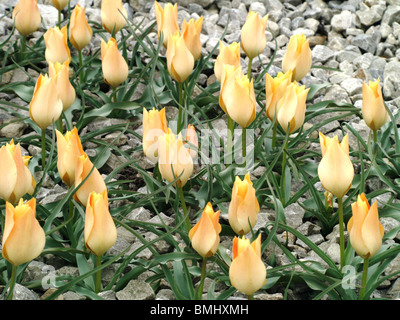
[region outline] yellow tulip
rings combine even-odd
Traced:
[[[32,195],[36,186],[36,183],[31,173],[28,168],[29,157],[22,157],[20,144],[14,145],[14,141],[12,139],[9,144],[3,145],[0,149],[0,196],[2,199],[11,203],[17,203],[26,193]]]
[[[165,111],[165,107],[159,111],[154,108],[148,112],[146,108],[143,108],[143,141],[142,145],[144,153],[153,163],[157,162],[158,156],[158,137],[166,132],[167,132],[167,121]]]
[[[52,0],[53,5],[58,11],[62,11],[67,5],[69,2],[69,0]]]
[[[34,197],[25,203],[21,198],[16,208],[9,202],[6,203],[6,211],[4,229],[2,240],[2,256],[15,266],[19,266],[36,258],[42,253],[45,245],[45,234],[42,228],[36,218],[36,199]]]
[[[13,10],[12,17],[15,23],[15,27],[19,32],[22,36],[26,36],[38,30],[41,23],[41,15],[39,9],[37,5],[37,0],[20,0],[16,5]]]
[[[221,226],[219,222],[220,211],[215,212],[212,207],[211,203],[208,203],[203,211],[200,219],[195,225],[189,232],[189,238],[191,242],[194,249],[204,258],[214,255],[218,248],[220,241],[219,233],[221,232]]]
[[[180,83],[184,82],[189,76],[193,70],[194,66],[194,59],[192,54],[186,45],[185,41],[182,35],[178,32],[173,35],[169,36],[168,40],[168,44],[166,52],[167,64],[168,70],[171,76],[175,80]]]
[[[181,133],[179,133],[178,137],[168,128],[168,132],[158,137],[159,171],[164,179],[171,183],[180,176],[180,177],[176,182],[178,188],[182,188],[187,182],[193,171],[193,160],[190,153],[190,150],[184,146]]]
[[[291,70],[285,73],[279,72],[275,78],[271,77],[267,72],[265,81],[266,99],[266,113],[269,119],[273,121],[277,113],[277,106],[279,101],[284,95],[288,86],[291,84]]]
[[[243,50],[248,58],[252,59],[256,57],[264,51],[267,41],[265,33],[266,28],[268,19],[268,15],[265,15],[262,19],[258,13],[250,10],[247,16],[246,21],[241,30],[241,46]]]
[[[51,77],[40,75],[37,81],[35,86],[33,96],[29,108],[30,116],[33,121],[42,129],[46,129],[50,125],[59,118],[63,110],[63,103],[58,93],[57,81],[57,77]]]
[[[221,40],[219,42],[219,53],[216,59],[214,66],[214,73],[218,81],[222,82],[222,75],[224,71],[224,64],[233,65],[231,66],[238,67],[241,65],[240,56],[240,43],[234,42],[229,45],[225,46]]]
[[[374,202],[372,206],[370,206],[364,194],[358,195],[358,197],[356,202],[352,204],[352,212],[353,214],[348,223],[347,227],[351,244],[354,249],[357,253],[360,256],[364,259],[368,259],[374,256],[379,250],[381,246],[384,233],[384,229],[379,220],[377,202]]]
[[[62,64],[58,62],[55,64],[50,61],[49,64],[49,77],[55,77],[56,79],[58,93],[63,105],[63,111],[66,111],[72,105],[75,100],[76,96],[75,90],[70,81],[69,76],[69,65],[68,60]]]
[[[97,256],[101,256],[103,254],[114,245],[117,239],[117,232],[115,224],[109,211],[109,206],[107,190],[106,189],[101,193],[92,192],[89,196],[86,207],[84,232],[85,246]]]
[[[370,128],[372,130],[378,130],[387,122],[388,118],[388,113],[385,107],[382,95],[382,92],[380,84],[380,78],[374,82],[370,81],[367,85],[364,81],[362,89],[363,94],[362,107],[362,115],[365,122]]]
[[[117,32],[121,30],[126,24],[126,20],[128,16],[127,12],[122,3],[122,0],[101,0],[101,18],[103,27],[106,31],[114,36]]]
[[[243,78],[243,73],[241,65],[236,66],[228,64],[224,64],[223,67],[221,77],[221,82],[219,100],[219,104],[225,113],[229,116],[225,102],[225,100],[229,101],[229,97],[230,97],[235,86],[235,82],[237,78]]]
[[[320,132],[321,148],[323,156],[318,168],[318,174],[323,188],[338,198],[342,198],[347,193],[351,186],[354,175],[354,169],[351,161],[349,155],[348,136],[346,135],[340,144],[337,136],[330,138],[324,137]]]
[[[177,2],[174,6],[170,3],[165,3],[164,8],[155,0],[155,12],[157,24],[158,32],[158,39],[163,35],[163,46],[166,47],[168,46],[168,40],[170,35],[174,35],[179,30],[178,19],[178,7]]]
[[[299,129],[303,125],[305,118],[306,106],[306,102],[308,91],[309,93],[310,88],[305,89],[305,86],[299,86],[296,82],[292,82],[286,89],[286,91],[282,98],[278,101],[276,109],[277,109],[277,119],[283,130],[286,132],[292,133]]]
[[[182,31],[181,31],[187,47],[193,56],[195,61],[201,57],[202,49],[202,44],[200,40],[201,31],[203,22],[203,15],[195,22],[194,19],[190,19],[189,22],[183,21],[182,26]]]
[[[71,14],[70,22],[69,35],[69,39],[71,43],[77,50],[81,50],[89,44],[92,38],[93,32],[91,28],[88,23],[85,13],[85,9],[78,4],[77,4]]]
[[[78,163],[75,170],[75,187],[77,187],[88,177],[86,181],[81,185],[74,195],[74,199],[86,207],[90,193],[95,192],[99,193],[103,192],[106,188],[105,183],[100,173],[90,160],[86,153],[78,157]],[[90,176],[88,176],[90,172]]]
[[[246,175],[242,181],[237,175],[232,191],[231,200],[229,207],[229,223],[233,230],[240,236],[244,235],[251,231],[251,228],[254,227],[257,221],[257,216],[260,210],[259,202],[256,197],[256,193],[251,180],[250,179],[250,175],[246,173]]]
[[[193,159],[197,156],[198,150],[199,145],[198,140],[197,134],[195,128],[192,124],[188,124],[186,131],[185,141],[186,140],[187,141],[185,144],[186,147],[190,149],[190,153]]]
[[[127,79],[129,72],[128,64],[127,63],[118,49],[117,41],[113,38],[109,38],[111,39],[106,43],[102,38],[101,43],[101,48],[102,68],[104,79],[106,83],[115,88],[125,81]]]
[[[312,53],[309,44],[309,40],[302,34],[295,34],[290,38],[288,46],[282,62],[282,68],[285,73],[290,70],[292,71],[292,80],[299,81],[306,76],[310,69],[312,64]]]
[[[71,56],[68,44],[67,26],[60,28],[56,26],[56,27],[48,29],[44,35],[45,47],[46,45],[45,54],[45,58],[48,63],[53,62],[54,64],[58,62],[62,64],[67,61],[69,63],[71,60]]]
[[[249,239],[235,237],[233,240],[233,247],[232,249],[233,259],[229,269],[229,276],[231,284],[238,290],[249,296],[266,284],[266,279],[267,273],[266,268],[261,258],[261,234],[251,244]]]
[[[76,169],[78,165],[78,160],[80,156],[84,155],[84,151],[82,147],[76,126],[71,131],[67,131],[65,135],[64,135],[56,129],[58,159],[57,166],[59,175],[64,182],[70,187],[74,185],[75,179]]]

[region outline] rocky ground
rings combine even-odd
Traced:
[[[400,91],[400,0],[370,0],[326,1],[276,0],[254,1],[203,0],[194,2],[183,0],[179,4],[179,20],[204,17],[202,36],[204,55],[208,54],[219,41],[229,19],[230,23],[224,41],[228,43],[240,40],[240,31],[249,10],[257,11],[262,15],[269,14],[267,37],[269,43],[260,58],[263,65],[268,64],[275,49],[274,36],[278,45],[275,58],[269,72],[272,76],[280,71],[282,58],[291,35],[302,32],[309,38],[312,47],[313,65],[328,67],[333,70],[315,68],[302,80],[305,85],[329,82],[331,85],[319,91],[313,102],[331,100],[350,103],[361,108],[362,83],[380,78],[385,99],[394,114],[398,112]],[[284,209],[288,224],[302,233],[327,253],[335,262],[339,262],[338,228],[325,237],[321,235],[319,225],[303,220],[305,211],[299,204],[293,204]],[[144,280],[152,273],[148,272],[133,280],[120,292],[109,291],[99,294],[107,299],[173,299],[173,292],[166,287],[156,293]],[[55,266],[57,274],[77,275],[77,268],[60,265],[56,257],[48,255],[41,261],[34,261],[27,267],[25,281],[43,279],[43,266]],[[153,1],[131,0],[124,2],[131,21],[138,22],[144,19],[143,27],[155,22]],[[11,122],[0,129],[0,137],[21,137],[30,133],[28,125],[23,122],[13,122],[13,114],[0,108],[0,124]],[[55,185],[49,178],[38,197],[39,204],[55,201],[66,194],[65,186]],[[123,228],[119,228],[118,241],[109,253],[118,254],[133,243],[129,253],[142,244]],[[383,282],[373,296],[397,299],[400,293],[400,279],[394,278]],[[3,74],[1,84],[27,81],[31,78],[36,79],[38,75],[37,70],[29,69],[27,73],[16,69]],[[85,7],[89,20],[101,23],[100,10],[100,0],[71,0],[72,6],[78,3]],[[43,26],[56,25],[57,13],[50,0],[38,1],[43,20]],[[290,239],[290,248],[299,260],[319,259],[303,242]],[[52,291],[38,293],[17,284],[16,299],[39,299]],[[9,15],[0,19],[0,42],[7,38],[12,28],[13,23]],[[355,117],[348,121],[364,139],[368,139],[369,129],[361,119]],[[150,211],[144,208],[139,208],[130,213],[129,217],[141,221],[156,219]],[[27,103],[15,95],[0,92],[0,99],[25,107]],[[334,121],[320,130],[326,134],[342,134],[339,121]],[[135,136],[126,133],[118,141],[119,147],[141,143]],[[0,17],[8,13],[18,0],[0,0]],[[272,219],[274,213],[264,208],[260,213],[256,229]],[[392,218],[382,218],[381,222],[387,231],[397,227],[400,222]],[[388,266],[387,274],[400,270],[400,256]],[[258,299],[284,299],[281,292],[254,297]],[[86,299],[73,292],[65,292],[59,299]],[[87,50],[93,51],[100,46],[100,37],[95,37]],[[105,270],[103,275],[105,284],[114,272],[115,265]],[[285,253],[277,251],[277,264],[287,264]],[[300,299],[303,287],[289,292],[292,299]],[[216,81],[214,76],[202,75],[203,85]],[[146,249],[139,254],[142,259],[152,259],[152,253]],[[169,245],[160,241],[157,250],[168,253]],[[29,40],[33,44],[43,33],[44,28],[35,33]],[[103,126],[103,122],[96,122],[87,127],[87,132]],[[368,187],[372,189],[380,186],[380,180],[370,180]],[[137,181],[136,190],[145,193],[146,189],[143,182]],[[118,165],[118,159],[111,157],[107,164],[112,168]],[[36,155],[38,147],[30,147],[25,154]],[[326,116],[322,115],[311,120],[311,124],[323,121]],[[253,72],[257,72],[261,62],[256,59],[253,63]],[[384,194],[377,197],[378,202],[384,203],[388,195]],[[156,30],[148,36],[157,44]],[[151,239],[152,233],[148,232],[143,234],[146,239]],[[152,168],[143,157],[143,167]],[[261,168],[252,175],[258,177],[263,172]],[[247,59],[242,55],[242,66],[246,67]],[[173,223],[174,219],[165,215],[165,221]],[[168,110],[173,115],[176,110],[170,106]],[[86,145],[87,152],[97,152]],[[400,241],[399,234],[391,241]],[[139,123],[136,129],[140,134],[141,128]],[[222,121],[213,125],[218,128]],[[110,140],[114,137],[103,137]]]

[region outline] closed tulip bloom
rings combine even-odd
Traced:
[[[117,42],[114,38],[110,38],[110,40],[106,43],[102,38],[101,43],[101,50],[102,66],[103,76],[106,83],[115,88],[125,81],[128,77],[129,71],[128,65],[118,48]]]
[[[82,147],[76,126],[71,131],[67,131],[65,135],[64,135],[56,129],[57,145],[57,153],[58,151],[57,166],[59,175],[64,182],[70,187],[74,185],[76,172],[76,169],[78,165],[78,161],[80,156],[84,155],[84,151]]]
[[[30,117],[41,129],[45,129],[49,126],[55,121],[59,118],[63,110],[63,103],[58,93],[57,81],[57,77],[51,77],[40,75],[39,76],[35,86],[33,96],[29,107]]]
[[[60,28],[56,26],[56,27],[48,29],[44,35],[45,47],[46,45],[45,54],[45,58],[48,63],[52,62],[55,63],[59,62],[61,64],[67,61],[69,63],[71,60],[71,56],[68,44],[67,26]]]
[[[89,178],[79,188],[74,195],[74,199],[83,205],[86,206],[90,193],[94,192],[101,193],[106,189],[106,185],[100,173],[96,167],[93,168],[93,164],[90,160],[86,153],[78,157],[78,163],[75,172],[75,187],[78,187],[87,177]],[[91,173],[89,177],[87,176]]]
[[[261,259],[261,234],[251,244],[249,239],[235,237],[233,240],[233,246],[232,251],[233,259],[229,269],[229,276],[231,284],[238,290],[250,296],[266,284],[267,271],[265,266]]]
[[[194,249],[204,258],[208,257],[213,256],[218,249],[220,241],[219,233],[221,232],[221,226],[219,222],[220,211],[215,212],[212,206],[209,202],[204,209],[202,213],[201,218],[189,232],[189,238],[191,242]]]
[[[148,112],[146,108],[143,108],[143,140],[142,145],[144,153],[153,163],[157,162],[158,156],[158,137],[166,132],[167,132],[167,121],[165,111],[165,107],[159,111],[154,108]]]
[[[388,113],[385,107],[382,95],[382,92],[380,84],[380,78],[374,82],[370,81],[367,85],[364,81],[363,88],[362,115],[365,122],[370,128],[372,130],[378,130],[387,122],[388,118]]]
[[[52,0],[53,6],[59,11],[61,11],[68,5],[69,1],[70,0]]]
[[[201,57],[202,48],[202,44],[200,40],[200,36],[203,22],[203,15],[196,21],[194,19],[190,19],[188,23],[186,20],[183,20],[182,27],[181,31],[187,47],[193,56],[195,61]]]
[[[127,12],[122,3],[122,0],[101,0],[101,16],[102,24],[104,28],[107,32],[111,34],[115,34],[123,28],[126,24],[126,20],[128,16]]]
[[[338,198],[342,198],[348,191],[351,187],[354,175],[354,169],[351,161],[349,157],[348,136],[346,135],[343,139],[340,145],[337,135],[336,137],[329,139],[325,138],[323,144],[321,141],[321,148],[322,152],[323,156],[318,168],[318,174],[323,188]]]
[[[58,62],[55,64],[51,62],[49,64],[49,77],[55,77],[56,79],[58,93],[63,105],[63,111],[68,110],[72,105],[75,100],[76,96],[75,90],[70,81],[69,74],[69,65],[68,60],[62,64]]]
[[[279,100],[283,97],[286,92],[287,87],[291,84],[291,69],[285,73],[280,72],[274,78],[267,73],[265,82],[266,98],[266,113],[269,119],[273,121],[277,113],[277,107]]]
[[[282,63],[282,68],[285,73],[290,70],[292,71],[292,80],[299,81],[306,76],[310,69],[312,64],[312,53],[309,44],[309,40],[302,34],[296,34],[291,37],[285,54]]]
[[[182,188],[187,182],[193,171],[193,160],[190,153],[190,150],[184,146],[181,133],[177,136],[168,128],[168,132],[158,137],[159,171],[164,179],[171,183],[177,178],[180,177],[176,182],[178,188]]]
[[[277,119],[283,130],[286,132],[292,133],[296,131],[303,125],[305,118],[306,107],[306,103],[307,95],[310,89],[310,88],[305,89],[305,86],[299,86],[296,82],[292,82],[287,88],[285,93],[282,98],[278,101],[277,106],[278,113],[277,114]]]
[[[22,157],[20,144],[15,145],[13,140],[0,148],[0,196],[2,199],[11,203],[16,203],[26,194],[32,195],[36,186],[36,183],[28,167],[29,157]]]
[[[255,190],[249,174],[247,174],[242,181],[237,175],[232,191],[231,201],[229,207],[229,223],[233,230],[240,236],[244,235],[251,231],[251,228],[255,226],[260,208],[259,203],[257,199]]]
[[[197,156],[198,150],[199,145],[198,140],[197,134],[195,128],[192,124],[188,124],[186,131],[186,133],[185,140],[188,141],[184,144],[190,149],[190,153],[193,159]]]
[[[36,199],[34,198],[24,203],[22,198],[15,208],[10,202],[6,202],[6,209],[4,229],[2,240],[2,256],[15,266],[19,266],[36,258],[42,253],[45,245],[45,234],[42,228],[36,218]]]
[[[157,24],[158,32],[158,38],[161,38],[161,33],[163,36],[163,46],[166,47],[168,46],[168,39],[170,35],[174,35],[179,30],[178,19],[178,7],[177,2],[174,6],[170,3],[165,3],[164,8],[155,0],[155,12]]]
[[[252,59],[256,57],[264,51],[267,41],[265,33],[266,28],[268,19],[268,15],[265,15],[262,19],[258,13],[250,10],[247,16],[246,21],[241,30],[241,46],[243,50],[248,58]]]
[[[230,101],[231,94],[235,87],[235,83],[237,78],[243,78],[243,73],[241,65],[236,66],[228,64],[224,64],[223,67],[221,77],[221,82],[219,100],[219,104],[225,113],[229,116],[226,105],[226,101]]]
[[[114,245],[117,239],[117,232],[115,224],[109,211],[109,206],[107,190],[106,189],[101,193],[92,192],[89,196],[86,207],[84,232],[85,246],[97,256],[101,256]]]
[[[231,65],[238,68],[241,64],[240,59],[240,43],[234,42],[229,45],[225,46],[221,40],[219,42],[219,53],[216,59],[214,66],[214,73],[218,81],[222,82],[222,75],[224,71],[224,65],[226,64]]]
[[[349,221],[347,227],[351,244],[354,249],[357,253],[360,256],[364,259],[368,259],[374,256],[379,250],[381,246],[384,233],[384,229],[379,220],[377,202],[375,202],[370,206],[364,194],[358,195],[358,197],[356,202],[352,204],[352,216]]]
[[[41,15],[39,9],[37,5],[37,0],[20,0],[16,5],[13,10],[12,17],[15,23],[15,27],[19,32],[22,36],[26,36],[38,30],[41,23]]]
[[[85,13],[85,9],[78,4],[77,4],[71,14],[70,22],[69,35],[69,39],[71,43],[77,50],[81,50],[89,44],[92,38],[93,32],[91,28],[88,23]]]

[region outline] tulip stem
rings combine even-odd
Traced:
[[[205,277],[206,273],[206,266],[207,258],[203,257],[201,272],[201,277],[199,286],[198,290],[199,300],[202,300],[202,295],[204,284]]]
[[[377,141],[377,130],[373,130],[373,136],[374,142],[376,145]]]
[[[63,123],[62,118],[63,114],[61,113],[59,118],[58,119],[58,126],[60,133],[63,133]]]
[[[340,263],[341,269],[343,268],[344,264],[344,256],[345,252],[344,243],[344,229],[343,210],[343,203],[342,198],[337,198],[338,206],[339,225],[340,245]]]
[[[247,75],[249,80],[251,80],[252,69],[252,65],[253,59],[251,58],[249,58],[248,66]]]
[[[96,272],[95,293],[99,293],[101,289],[101,270],[100,270]],[[96,267],[100,267],[101,265],[101,260],[102,256],[100,255],[101,256],[96,256]]]
[[[281,201],[283,206],[285,207],[285,198],[286,188],[285,175],[287,159],[287,154],[286,154],[288,146],[288,139],[285,144],[282,156],[282,165],[281,184]]]
[[[187,208],[182,187],[178,187],[177,189],[178,189],[180,199],[182,207],[183,212],[185,217],[187,229],[188,231],[191,229],[191,225],[190,222]]]
[[[25,57],[26,45],[27,41],[27,37],[25,36],[21,36],[21,55],[22,61]]]
[[[362,300],[365,294],[366,286],[368,271],[369,263],[369,259],[364,259],[363,268],[363,272],[361,286],[359,298],[359,300]]]
[[[47,129],[41,129],[41,154],[42,160],[41,158],[42,164],[42,169],[44,170],[46,162],[46,137],[45,130]]]
[[[58,10],[58,25],[60,29],[61,27],[61,12],[62,11]]]
[[[272,147],[273,149],[276,145],[276,140],[277,130],[277,126],[278,124],[276,120],[273,125],[273,129],[272,142]]]
[[[78,53],[79,59],[80,75],[80,80],[81,86],[84,81],[83,64],[82,50],[79,50]]]
[[[178,91],[179,111],[178,115],[177,132],[178,135],[181,130],[182,130],[183,126],[182,120],[183,116],[183,106],[184,108],[183,101],[183,83],[179,82],[178,83]]]
[[[246,168],[246,162],[247,154],[246,156],[247,151],[246,149],[247,145],[246,136],[246,128],[242,128],[242,152],[243,164],[243,168]]]
[[[229,161],[228,163],[231,164],[232,156],[232,147],[233,139],[234,127],[234,123],[231,117],[228,114],[227,119],[227,125],[228,129],[227,136],[227,153]]]
[[[13,298],[15,284],[16,282],[17,266],[13,265],[12,264],[12,269],[10,282],[9,295],[8,294],[7,300],[12,300]]]
[[[248,296],[248,300],[254,300],[254,299],[253,295],[248,295],[247,298]]]
[[[70,239],[71,245],[74,248],[76,248],[76,244],[77,246],[73,232],[72,225],[73,221],[70,221],[66,226],[69,239]],[[68,209],[69,217],[68,215],[67,217],[65,212],[64,220],[67,221],[73,217],[74,205],[72,200],[70,201],[69,202],[69,211]]]

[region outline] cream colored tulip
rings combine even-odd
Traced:
[[[286,92],[287,87],[291,84],[291,76],[292,78],[291,69],[285,73],[280,72],[274,78],[267,73],[265,81],[266,101],[266,113],[269,119],[273,121],[278,111],[277,107],[279,100],[283,97]]]
[[[15,27],[22,36],[27,36],[32,33],[38,30],[41,23],[41,15],[37,4],[37,0],[20,0],[16,5],[13,10],[12,17],[15,23]]]
[[[85,13],[85,9],[78,4],[77,4],[71,14],[70,22],[69,35],[69,39],[71,43],[76,49],[80,51],[89,44],[92,38],[93,32],[91,28],[88,23]]]
[[[362,194],[357,196],[357,201],[352,204],[352,216],[349,221],[347,227],[350,238],[350,242],[356,253],[364,259],[368,259],[374,256],[378,252],[381,247],[384,234],[384,229],[379,220],[377,202],[374,202],[372,206],[370,206],[364,194]]]
[[[22,157],[20,144],[15,145],[13,139],[10,142],[0,148],[0,197],[4,200],[14,204],[17,202],[26,194],[32,195],[36,186],[36,183],[29,169],[28,170],[29,157]]]
[[[57,88],[59,97],[62,101],[63,107],[63,111],[67,110],[71,107],[75,100],[76,96],[75,90],[70,81],[69,74],[69,65],[68,60],[62,64],[58,62],[55,65],[53,62],[49,62],[49,75],[51,78],[54,77],[56,78]]]
[[[234,90],[235,84],[237,78],[241,78],[244,76],[241,65],[236,66],[228,64],[224,64],[221,76],[221,82],[219,100],[219,104],[223,111],[229,116],[225,102],[225,101],[230,101],[229,99],[233,90]]]
[[[195,61],[201,57],[202,49],[202,44],[200,38],[203,21],[203,15],[195,22],[194,19],[190,19],[188,23],[185,19],[183,22],[181,32],[185,41],[187,47],[193,56]]]
[[[268,15],[265,15],[262,19],[258,13],[250,10],[247,16],[246,21],[241,30],[241,46],[243,50],[246,54],[248,58],[252,59],[256,57],[264,51],[267,41],[265,33],[266,28],[268,19]]]
[[[61,114],[63,110],[63,103],[58,93],[57,81],[57,77],[51,77],[40,75],[37,81],[35,86],[33,96],[29,108],[30,117],[41,129],[45,129],[50,126],[53,122],[57,121]]]
[[[101,193],[92,192],[89,196],[86,207],[84,232],[85,246],[97,256],[101,256],[114,245],[117,239],[117,230],[115,224],[109,211],[109,206],[107,190],[106,189]]]
[[[363,95],[362,106],[362,116],[365,122],[370,128],[372,130],[378,130],[387,122],[388,118],[388,113],[385,107],[383,99],[382,92],[380,84],[380,78],[374,82],[370,81],[367,85],[364,81],[362,88]]]
[[[192,54],[186,45],[185,41],[182,35],[178,32],[174,35],[169,36],[168,40],[168,44],[166,52],[167,64],[168,70],[170,74],[173,79],[180,83],[184,82],[189,76],[193,70],[194,66],[194,59]]]
[[[44,35],[44,39],[46,48],[45,51],[45,58],[48,63],[53,62],[54,64],[58,62],[62,64],[67,61],[69,63],[71,60],[71,56],[70,51],[68,45],[68,41],[67,26],[60,28],[56,26],[56,27],[48,29]]]
[[[195,225],[189,232],[189,238],[191,242],[194,249],[204,258],[208,257],[213,256],[218,249],[220,241],[219,233],[220,233],[222,229],[219,221],[220,211],[215,212],[212,206],[209,202],[204,209],[201,215],[200,219]]]
[[[154,5],[156,18],[158,30],[158,38],[161,38],[161,33],[163,36],[163,46],[166,47],[168,46],[168,40],[170,35],[174,35],[179,30],[178,19],[178,7],[177,2],[174,6],[170,3],[165,3],[164,8],[155,0]]]
[[[59,11],[61,11],[68,5],[69,1],[70,0],[52,0],[53,6]]]
[[[144,154],[154,163],[158,161],[158,137],[163,134],[167,132],[167,121],[165,111],[165,107],[159,111],[154,108],[148,112],[146,108],[143,108],[143,132],[142,145]]]
[[[122,3],[122,0],[101,0],[101,18],[103,27],[106,31],[114,36],[118,32],[126,25],[126,19],[129,17],[126,10]]]
[[[240,55],[240,43],[234,42],[229,45],[225,46],[221,40],[219,42],[219,53],[216,59],[214,66],[214,73],[218,81],[222,82],[222,75],[224,71],[224,64],[233,65],[231,66],[237,67],[241,66]]]
[[[251,244],[250,240],[242,237],[235,237],[233,240],[233,246],[232,250],[233,258],[232,262],[229,268],[229,275],[230,281],[233,287],[249,296],[253,294],[263,286],[266,284],[267,270],[261,258],[261,233]]]
[[[2,256],[12,264],[15,266],[19,266],[36,258],[41,254],[45,246],[45,234],[42,228],[36,218],[36,199],[34,197],[25,203],[22,198],[15,208],[11,203],[7,202],[6,207],[5,221],[2,242]]]
[[[102,38],[101,43],[101,47],[102,67],[103,75],[105,82],[114,88],[118,86],[126,80],[129,74],[129,70],[128,65],[118,48],[117,42],[114,38],[110,38],[110,40],[106,43]]]
[[[292,71],[292,80],[299,81],[305,77],[309,71],[311,67],[312,63],[312,53],[310,48],[309,41],[303,34],[295,34],[290,38],[286,53],[285,54],[282,61],[282,68],[285,73],[290,70]]]
[[[276,109],[277,109],[277,119],[283,130],[286,132],[292,133],[298,130],[303,124],[305,119],[306,107],[306,101],[308,93],[310,88],[305,89],[305,86],[299,86],[296,82],[292,82],[287,88],[285,93],[282,98],[278,101]]]

